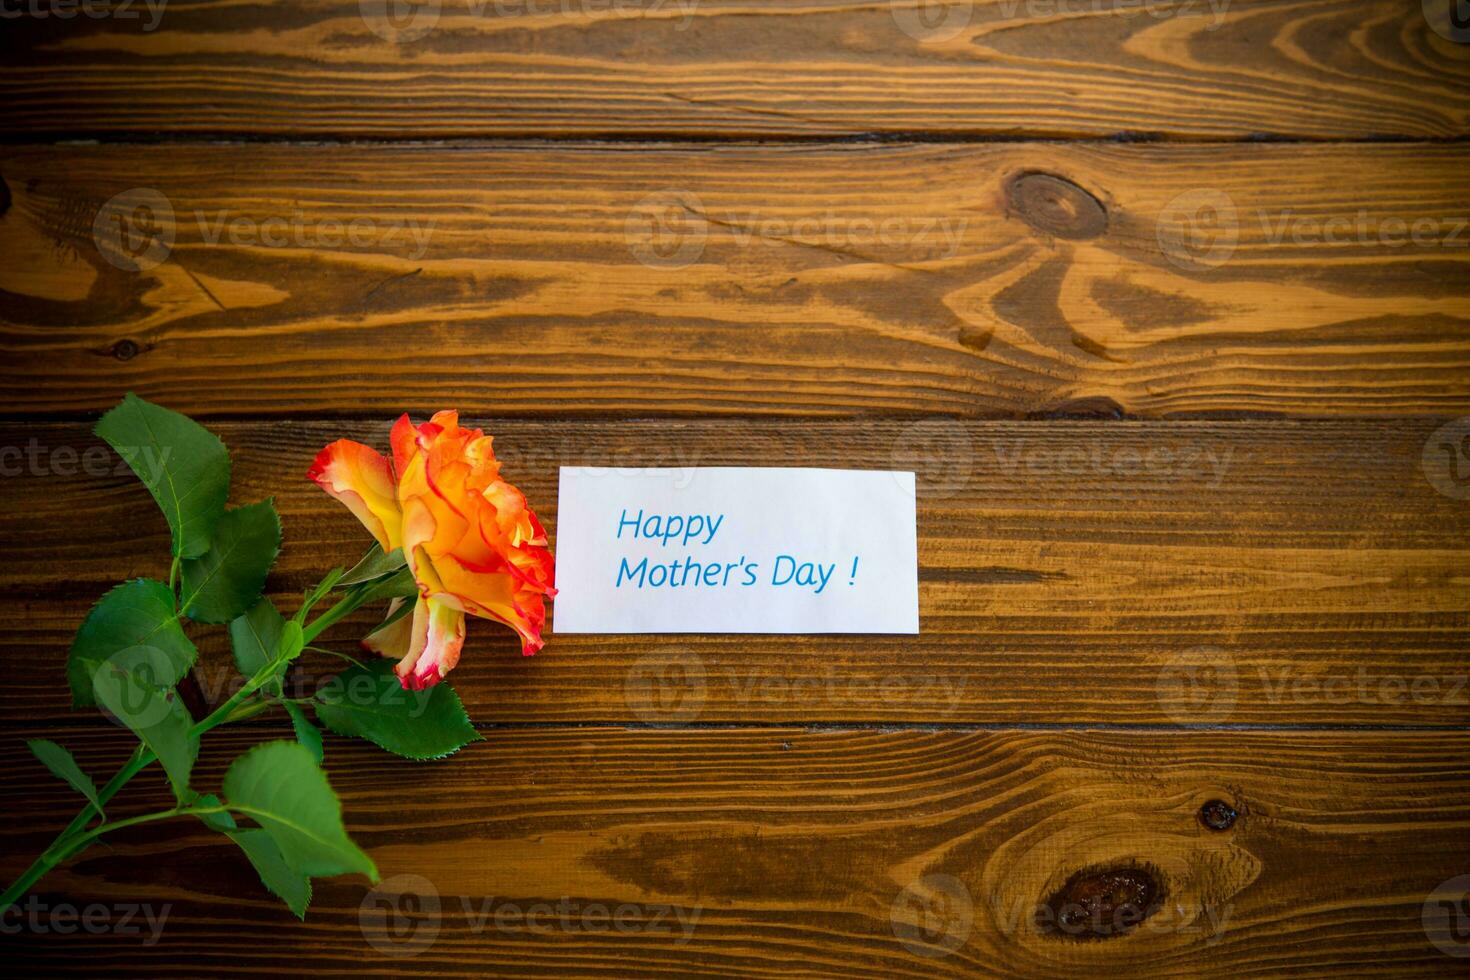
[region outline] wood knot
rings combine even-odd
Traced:
[[[1237,810],[1231,805],[1220,799],[1212,799],[1202,805],[1198,813],[1201,824],[1214,831],[1225,831],[1232,827],[1238,816]]]
[[[1071,876],[1062,887],[1037,909],[1037,926],[1044,934],[1085,940],[1104,939],[1126,934],[1163,907],[1164,889],[1155,873],[1143,867],[1113,867],[1083,870]]]
[[[978,352],[984,351],[989,344],[993,336],[994,330],[993,326],[976,327],[968,324],[961,327],[958,336],[958,341],[962,346]]]
[[[1107,211],[1096,197],[1070,180],[1050,174],[1032,172],[1018,175],[1009,180],[1006,190],[1008,213],[1014,213],[1032,227],[1048,235],[1069,240],[1093,239],[1107,230]]]
[[[1028,413],[1030,419],[1098,419],[1119,420],[1125,417],[1124,409],[1114,400],[1106,396],[1088,396],[1071,399],[1052,408]]]
[[[139,346],[136,342],[129,339],[124,339],[113,345],[109,352],[120,361],[127,361],[137,356],[141,350]]]

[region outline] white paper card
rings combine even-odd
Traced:
[[[562,467],[555,541],[557,590],[551,619],[555,633],[918,633],[915,479],[911,472],[735,467],[626,469]]]

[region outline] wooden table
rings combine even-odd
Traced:
[[[70,638],[95,597],[123,577],[162,574],[168,531],[132,477],[85,464],[96,416],[128,389],[204,421],[232,447],[239,499],[277,498],[287,543],[269,590],[283,602],[366,543],[354,520],[302,478],[316,448],[342,435],[382,444],[392,417],[453,406],[484,427],[554,535],[558,465],[792,464],[917,470],[922,633],[918,637],[556,636],[526,660],[509,633],[479,625],[452,680],[485,738],[447,762],[415,764],[333,737],[326,763],[351,827],[389,883],[323,879],[304,924],[266,894],[242,856],[200,825],[139,826],[59,870],[35,894],[46,909],[103,906],[100,930],[5,920],[10,975],[962,976],[1449,974],[1469,969],[1470,745],[1470,46],[1414,0],[983,0],[945,5],[824,0],[447,0],[385,16],[382,3],[174,1],[153,15],[8,18],[0,164],[0,378],[4,385],[0,654],[5,660],[0,872],[11,879],[75,812],[76,799],[23,749],[38,734],[66,743],[98,774],[118,766],[133,740],[94,713],[69,711],[63,665]],[[1130,899],[1152,914],[1121,929],[1061,928],[1047,914],[1072,902],[1106,915]],[[281,720],[234,726],[199,763],[206,781],[244,746],[288,732]],[[196,709],[221,695],[230,661],[218,629],[203,640]],[[162,779],[140,779],[117,814],[166,800]],[[167,916],[156,943],[144,918],[124,929],[124,906]],[[331,636],[350,646],[367,615]]]

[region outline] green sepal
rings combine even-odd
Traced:
[[[402,549],[398,548],[385,553],[380,544],[374,542],[357,565],[343,575],[336,583],[336,588],[346,588],[375,580],[394,573],[405,566],[406,562]]]
[[[297,623],[304,623],[307,616],[315,606],[319,602],[335,588],[338,581],[344,574],[342,567],[337,567],[330,572],[313,588],[305,592],[303,601],[293,618]]]
[[[415,608],[416,602],[403,601],[397,604],[396,609],[390,605],[390,610],[385,617],[370,633],[375,633],[382,630],[408,615],[412,614]]]
[[[358,599],[359,606],[387,598],[401,598],[416,597],[419,591],[417,584],[410,570],[405,567],[389,575],[359,587],[362,591]]]

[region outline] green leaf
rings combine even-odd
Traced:
[[[286,621],[268,598],[261,598],[247,613],[232,620],[229,629],[237,669],[247,678],[252,677],[275,657]],[[280,684],[278,679],[270,687],[273,693],[280,694]]]
[[[373,861],[350,840],[342,823],[340,802],[307,749],[296,742],[274,741],[255,747],[234,761],[224,777],[223,790],[227,805],[235,812],[254,818],[276,843],[287,867],[297,875],[326,876],[357,872],[376,882],[379,878]]]
[[[157,756],[172,785],[176,797],[182,804],[190,801],[189,777],[199,749],[199,738],[191,733],[193,721],[176,691],[159,687],[152,683],[158,660],[125,663],[120,655],[103,666],[94,677],[94,690],[98,702],[137,735],[142,742]]]
[[[227,810],[218,812],[197,814],[200,820],[212,829],[225,832],[237,829],[237,823]],[[212,794],[198,796],[192,805],[199,808],[206,808],[223,806],[222,801],[216,796]]]
[[[299,624],[285,620],[268,599],[262,598],[245,614],[231,621],[230,632],[237,668],[249,679],[272,663],[287,663],[299,656],[304,646],[304,636]],[[280,670],[264,684],[263,690],[279,697],[282,693],[284,670]]]
[[[195,558],[208,551],[215,527],[224,512],[230,477],[230,462],[227,450],[218,438],[185,416],[152,404],[129,392],[123,401],[100,419],[94,431],[122,456],[162,508],[172,531],[172,555],[181,558]]]
[[[218,522],[211,547],[203,556],[184,561],[182,570],[181,609],[188,618],[205,623],[226,623],[247,612],[261,596],[267,574],[280,550],[281,536],[280,523],[272,501],[229,510]]]
[[[46,766],[48,770],[83,795],[105,819],[105,815],[94,782],[79,766],[70,752],[64,747],[52,741],[40,739],[34,739],[27,742],[33,754]]]
[[[291,720],[298,742],[308,749],[317,763],[321,763],[324,757],[322,735],[321,731],[312,724],[301,707],[293,702],[286,700],[283,704]]]
[[[386,553],[378,543],[374,542],[361,561],[335,583],[339,589],[375,580],[391,574],[404,567],[406,562],[402,549],[398,548]]]
[[[318,719],[335,733],[364,738],[397,755],[419,760],[443,758],[479,738],[454,691],[443,682],[421,691],[405,691],[393,671],[394,661],[380,658],[365,665],[348,668],[319,692],[315,708]]]
[[[184,633],[175,613],[173,594],[166,584],[146,579],[137,579],[112,588],[91,610],[80,628],[69,652],[67,672],[75,707],[95,705],[93,677],[101,665],[122,651],[141,646],[151,647],[163,653],[166,669],[154,679],[159,686],[171,686],[184,676],[197,658],[197,651]]]
[[[299,919],[303,918],[313,895],[309,877],[295,872],[288,866],[276,842],[266,830],[257,827],[228,832],[228,836],[238,844],[256,870],[267,889],[282,899]]]
[[[240,828],[229,812],[197,813],[200,820],[212,829],[224,833],[240,846],[268,889],[284,900],[298,918],[303,918],[311,897],[310,878],[292,872],[286,865],[278,847],[267,832],[259,828]],[[193,804],[196,808],[207,809],[224,805],[216,795],[202,795]]]
[[[304,649],[305,643],[304,632],[301,624],[294,621],[284,623],[275,654],[275,659],[284,663],[289,663],[298,657]]]

